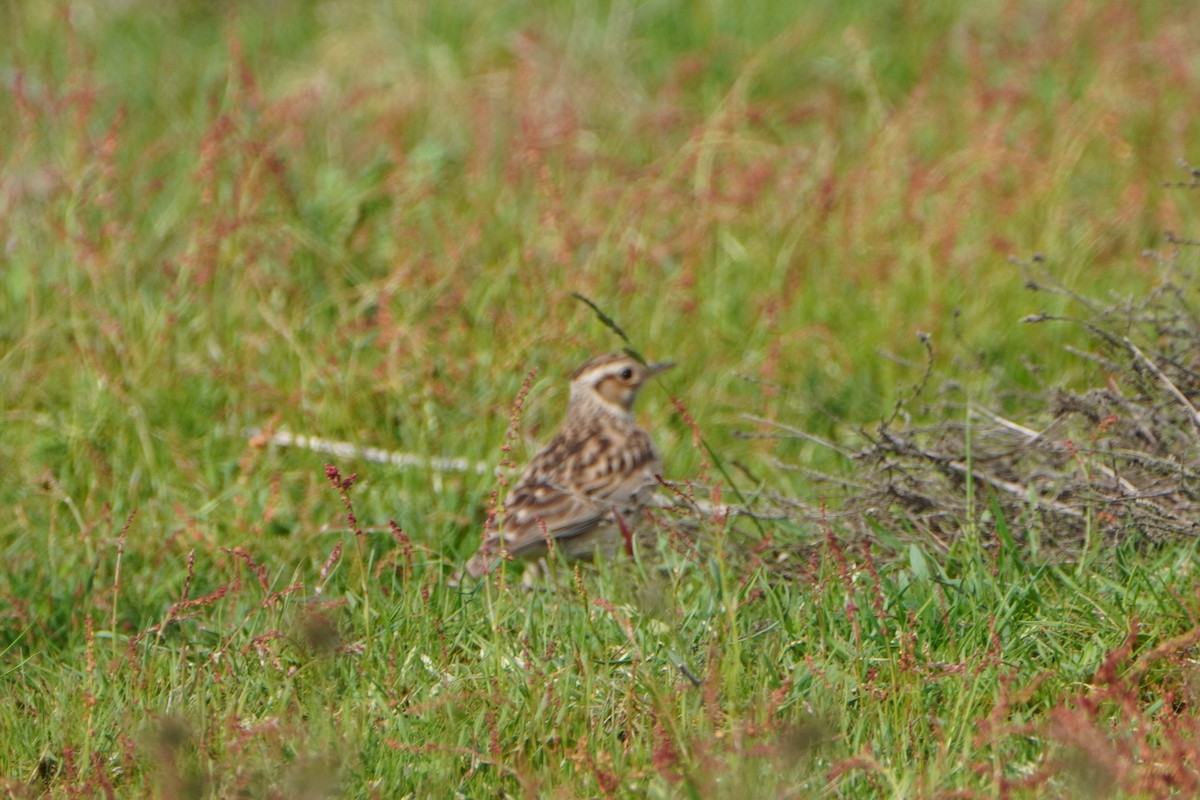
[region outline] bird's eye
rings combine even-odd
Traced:
[[[624,380],[628,380],[632,378],[633,374],[633,370],[627,367],[620,373],[620,377]]]

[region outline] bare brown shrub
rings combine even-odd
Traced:
[[[1197,275],[1181,263],[1181,254],[1196,243],[1169,237],[1170,254],[1153,254],[1164,267],[1164,278],[1143,297],[1095,299],[1060,285],[1047,274],[1040,257],[1021,265],[1031,291],[1064,299],[1078,311],[1072,315],[1041,313],[1024,318],[1026,324],[1068,324],[1083,330],[1091,346],[1069,350],[1100,368],[1099,386],[1082,390],[1065,389],[1046,379],[1047,388],[1017,399],[1028,415],[1018,422],[979,400],[964,402],[953,384],[946,385],[919,411],[916,402],[929,392],[931,368],[912,395],[874,429],[859,428],[859,444],[848,448],[772,422],[773,429],[838,450],[854,467],[839,473],[807,471],[823,497],[844,497],[836,512],[792,499],[773,499],[793,516],[815,522],[832,518],[849,531],[913,529],[945,547],[967,527],[1018,540],[1033,535],[1050,550],[1074,551],[1085,542],[1112,542],[1138,536],[1154,542],[1200,533],[1200,313],[1196,306]],[[911,421],[918,416],[934,422],[919,424]],[[932,346],[925,340],[932,365]]]

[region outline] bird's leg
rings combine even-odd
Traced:
[[[619,527],[621,534],[624,540],[626,553],[631,559],[634,555],[633,544],[633,536],[632,532],[620,513],[614,508],[613,514]]]
[[[531,591],[540,585],[544,576],[550,575],[546,559],[542,558],[535,561],[529,562],[523,572],[521,581],[522,587],[526,592]]]

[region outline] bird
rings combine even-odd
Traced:
[[[466,566],[467,573],[476,579],[495,567],[504,556],[535,562],[549,552],[549,541],[560,555],[571,561],[591,561],[597,552],[609,556],[623,545],[631,556],[633,548],[631,526],[661,481],[662,459],[649,434],[636,423],[631,410],[641,388],[651,378],[674,366],[670,363],[647,364],[627,353],[600,355],[585,362],[571,375],[569,400],[565,418],[555,437],[531,459],[505,500],[501,528],[487,536]]]

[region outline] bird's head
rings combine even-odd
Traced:
[[[608,354],[591,359],[578,368],[571,377],[571,398],[594,400],[616,411],[629,413],[642,386],[652,377],[671,367],[673,363],[658,363],[647,365],[626,354]]]

